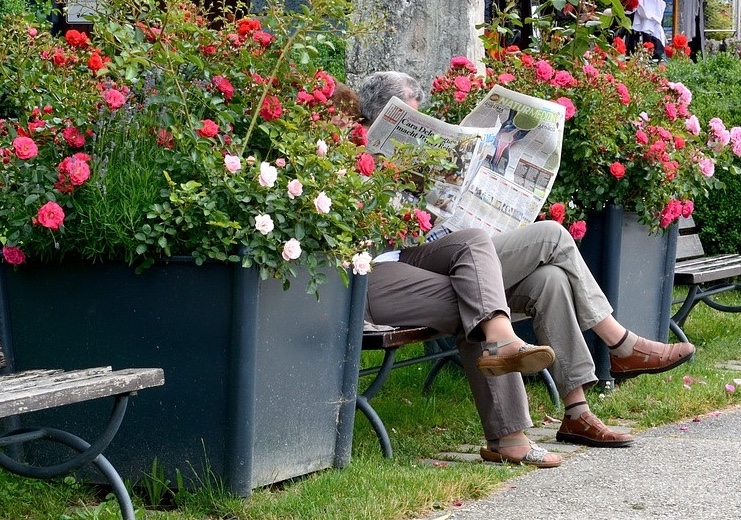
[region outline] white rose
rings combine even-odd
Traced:
[[[360,275],[366,275],[371,269],[371,264],[372,258],[370,254],[366,252],[356,253],[352,258],[353,274]]]
[[[234,173],[241,169],[241,162],[239,156],[233,155],[225,155],[224,159],[224,163],[226,168],[230,173]]]
[[[332,202],[330,198],[326,194],[326,193],[322,191],[318,195],[314,200],[314,204],[317,212],[324,214],[329,213]]]
[[[274,228],[274,223],[270,215],[264,214],[260,214],[255,219],[255,229],[261,233],[262,235],[266,235],[271,232]]]
[[[300,246],[300,242],[294,238],[292,238],[284,244],[282,255],[283,259],[287,261],[293,260],[299,258],[302,251]]]
[[[260,166],[260,170],[259,181],[260,185],[269,187],[273,187],[277,178],[277,168],[273,166],[266,162],[262,162]]]

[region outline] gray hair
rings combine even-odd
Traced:
[[[366,124],[372,124],[379,115],[387,103],[394,95],[406,103],[416,101],[421,105],[425,98],[425,94],[418,81],[406,73],[395,71],[374,72],[362,82],[358,90],[361,114]]]

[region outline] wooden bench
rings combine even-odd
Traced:
[[[727,291],[741,289],[741,285],[733,279],[741,275],[741,254],[722,254],[706,256],[693,218],[680,218],[674,279],[674,286],[688,286],[688,292],[686,297],[674,300],[672,304],[682,304],[670,320],[670,328],[681,341],[689,341],[682,328],[691,310],[701,302],[717,310],[725,312],[741,312],[741,306],[728,306],[714,300],[713,296]]]
[[[371,404],[370,401],[384,385],[393,369],[426,362],[434,362],[424,381],[423,391],[427,392],[442,368],[449,362],[460,364],[457,347],[451,337],[427,327],[399,327],[386,331],[366,331],[363,335],[362,350],[380,350],[384,352],[382,364],[359,370],[360,377],[376,375],[362,393],[358,393],[355,407],[365,415],[377,435],[383,454],[387,458],[393,458],[393,452],[388,432],[383,421]],[[412,358],[396,361],[396,355],[401,347],[418,343],[426,343],[426,353]],[[550,396],[556,406],[560,408],[560,399],[554,382],[549,372],[545,369],[538,373],[546,385]],[[513,323],[531,319],[523,314],[515,314],[512,318]]]
[[[145,368],[112,370],[110,366],[72,371],[54,370],[30,370],[0,375],[0,418],[11,427],[0,435],[0,468],[27,478],[45,479],[59,477],[76,470],[89,463],[93,463],[108,481],[119,503],[123,520],[135,520],[134,509],[128,492],[120,476],[102,453],[115,436],[123,419],[129,396],[142,389],[164,385],[163,369]],[[98,439],[91,444],[66,431],[50,427],[20,428],[18,418],[23,414],[106,397],[114,397],[113,410],[106,426]],[[17,456],[23,443],[44,439],[65,445],[75,452],[68,460],[47,466],[29,465]],[[13,457],[3,450],[12,446]],[[3,363],[2,351],[0,347],[0,369]]]

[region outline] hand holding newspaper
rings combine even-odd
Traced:
[[[437,218],[432,233],[453,231],[470,228],[482,228],[493,234],[508,231],[532,223],[538,216],[550,192],[559,167],[566,110],[559,104],[512,91],[497,85],[487,95],[459,125],[453,125],[421,113],[393,97],[368,131],[367,151],[392,156],[395,142],[417,144],[425,142],[431,135],[440,135],[442,146],[450,151],[458,167],[443,178],[433,180],[433,188],[425,195],[427,209]]]

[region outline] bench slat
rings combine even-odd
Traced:
[[[161,368],[135,368],[112,371],[110,367],[99,367],[92,369],[77,370],[66,372],[54,370],[37,370],[0,376],[0,417],[3,417],[101,398],[134,392],[139,390],[164,384],[164,374]]]
[[[713,282],[727,278],[741,276],[741,255],[736,255],[729,254],[725,255],[718,255],[679,262],[675,266],[674,282],[678,285],[689,285]]]

